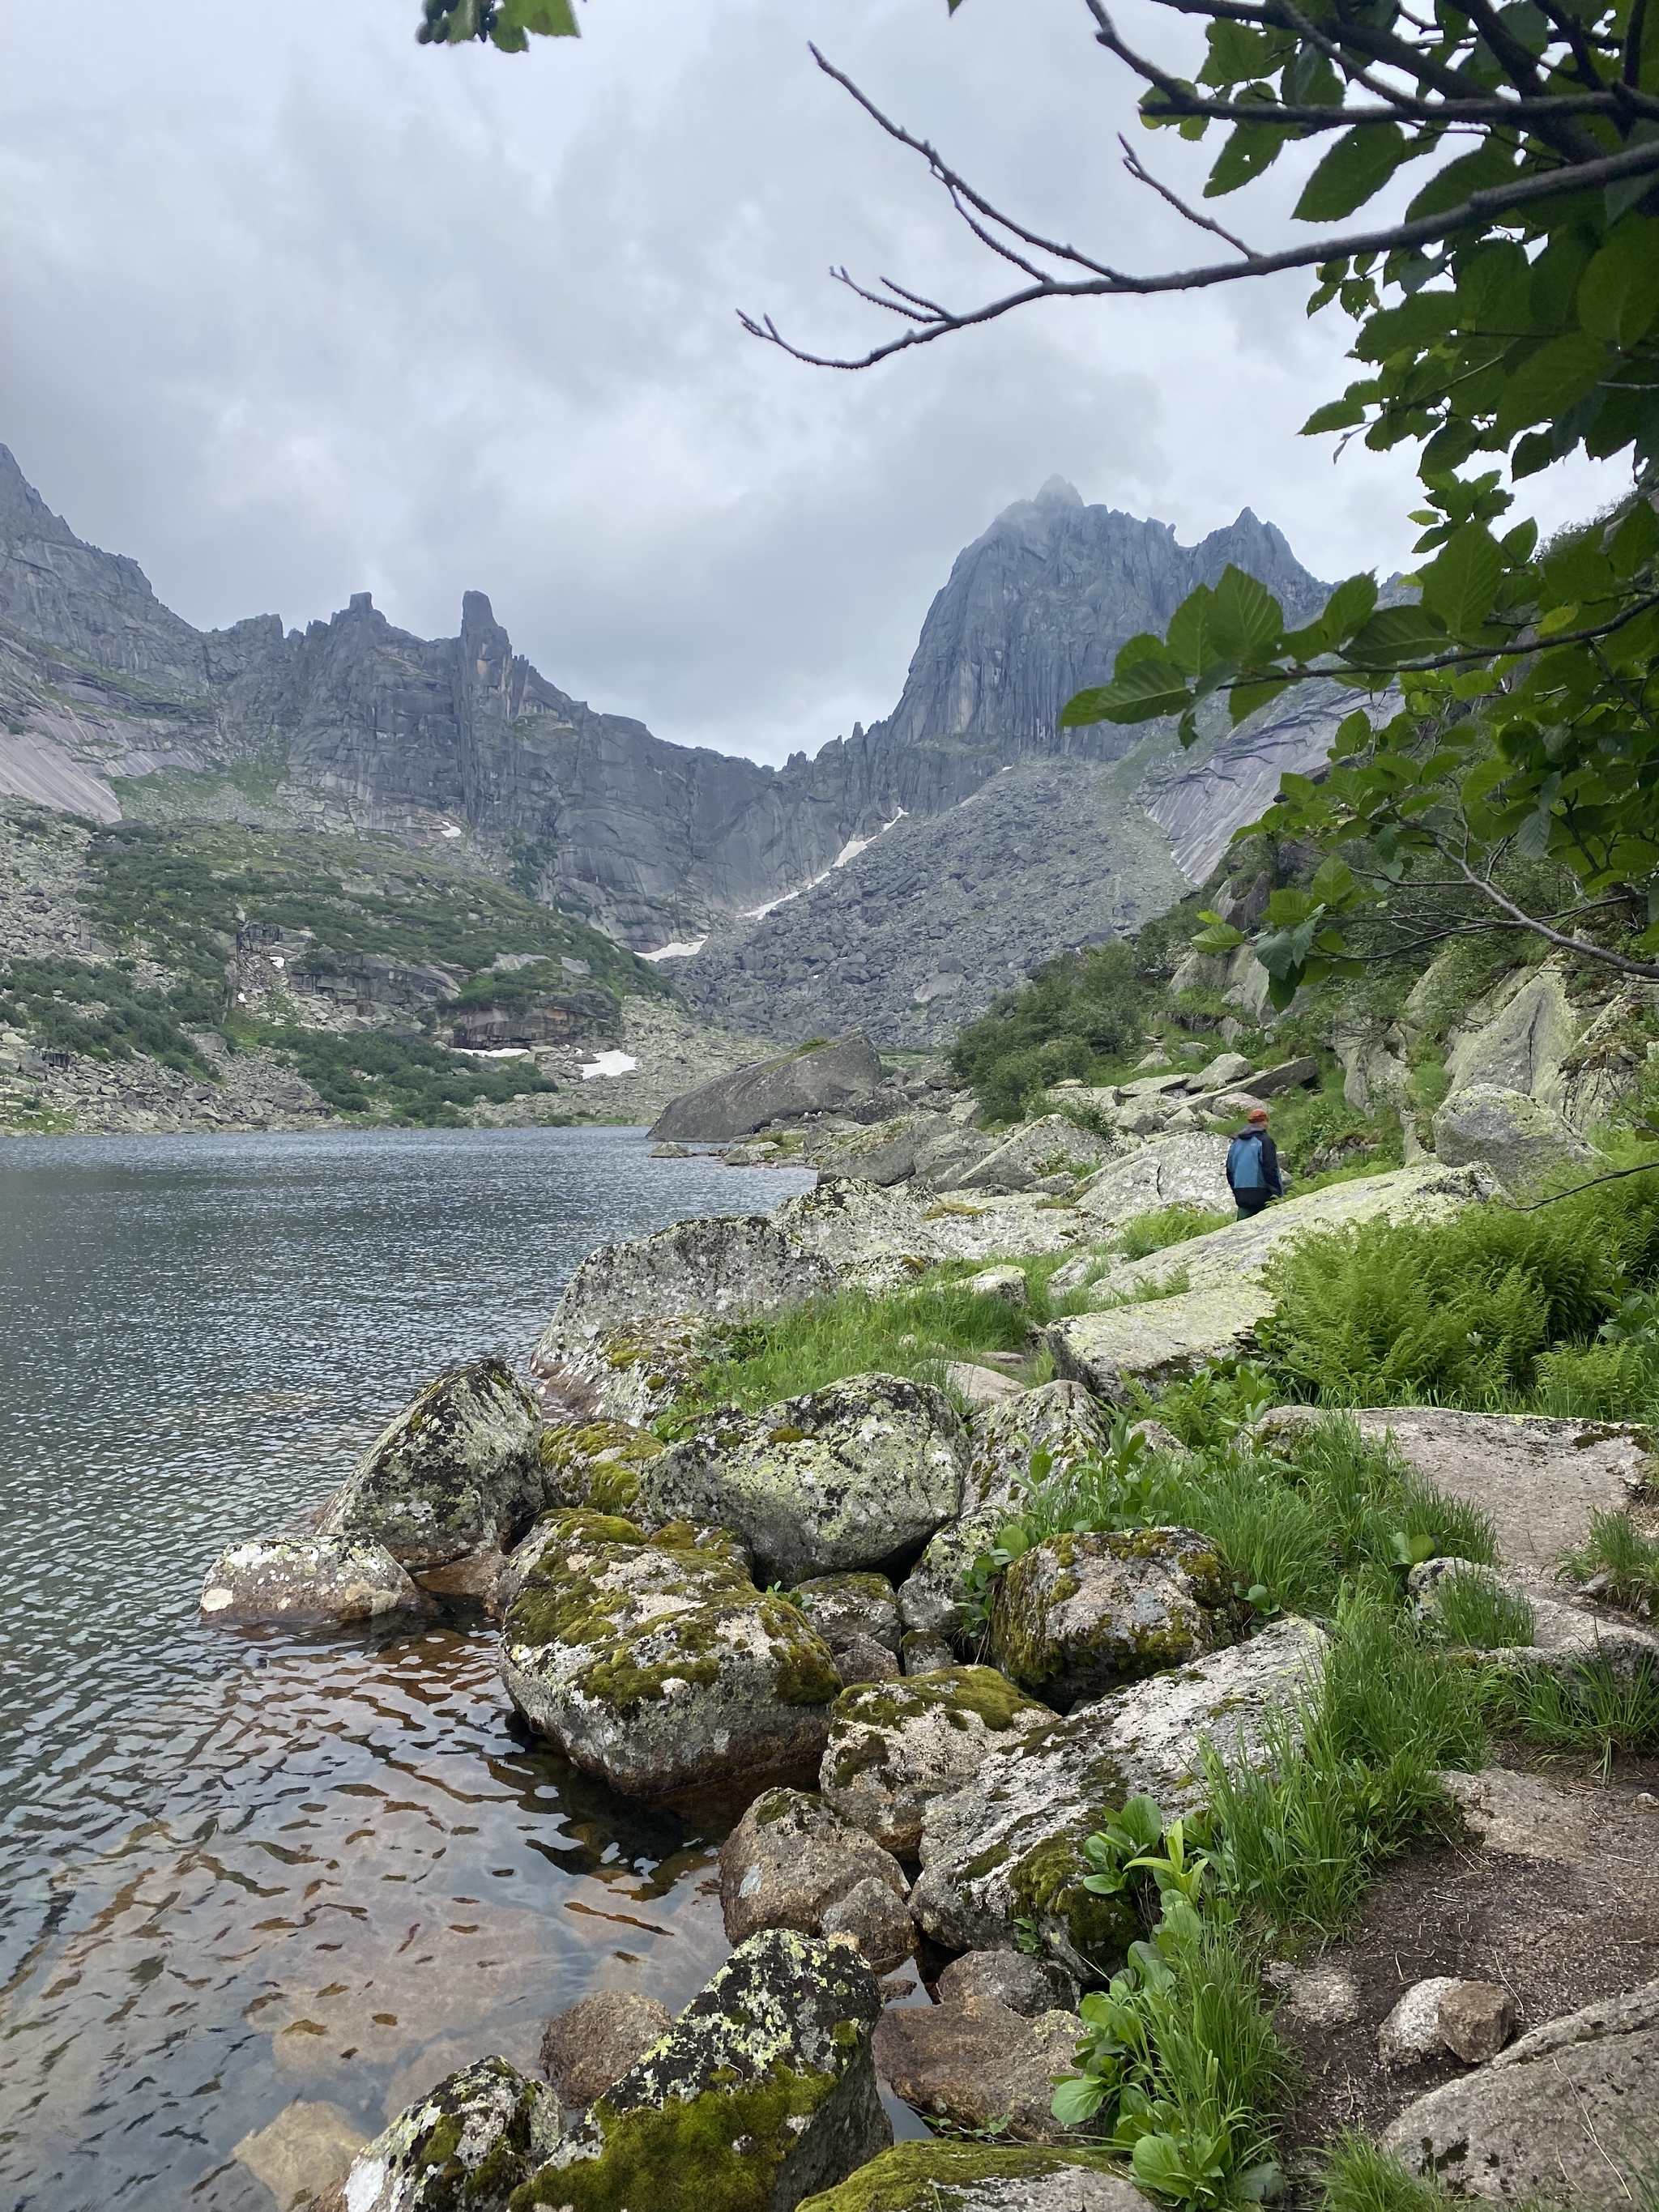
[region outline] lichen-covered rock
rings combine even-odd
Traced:
[[[966,2129],[982,2128],[1000,2118],[1013,2141],[1040,2143],[1062,2141],[1068,2131],[1052,2115],[1053,2077],[1074,2069],[1074,2054],[1084,2025],[1074,2013],[1050,2010],[1030,2018],[1012,2011],[993,1997],[975,1996],[958,2004],[889,2009],[877,2027],[873,2046],[877,2070],[913,2108]]]
[[[1588,2208],[1626,2207],[1637,2201],[1643,2171],[1650,2171],[1652,2115],[1659,2109],[1659,1980],[1533,2029],[1484,2066],[1418,2099],[1383,2129],[1382,2141],[1415,2172],[1434,2177],[1452,2193],[1514,2206],[1559,2198],[1566,2176],[1570,2202]]]
[[[1020,1126],[1006,1139],[955,1178],[954,1188],[1018,1192],[1064,1166],[1075,1175],[1085,1175],[1099,1168],[1120,1148],[1115,1139],[1098,1137],[1052,1113]]]
[[[833,1654],[839,1656],[856,1640],[864,1639],[881,1645],[896,1656],[902,1631],[896,1595],[888,1578],[873,1573],[845,1573],[810,1577],[798,1585],[794,1593]]]
[[[1140,1389],[1155,1395],[1213,1361],[1253,1350],[1257,1326],[1273,1307],[1273,1297],[1258,1279],[1218,1284],[1104,1310],[1069,1316],[1050,1324],[1044,1338],[1058,1374],[1084,1384],[1094,1395],[1115,1404],[1128,1404]]]
[[[619,2081],[644,2051],[672,2031],[673,2018],[659,1999],[640,1992],[600,1990],[583,1997],[548,2022],[541,2043],[541,2063],[565,2106],[586,2107],[594,2103]]]
[[[512,1700],[535,1732],[557,1742],[572,1761],[629,1795],[665,1796],[702,1784],[805,1770],[817,1759],[827,1735],[829,1705],[842,1686],[828,1650],[799,1608],[758,1591],[744,1571],[739,1553],[682,1523],[647,1536],[635,1523],[609,1516],[550,1516],[548,1546],[508,1610],[502,1630],[500,1671]]]
[[[1570,1601],[1503,1575],[1488,1567],[1453,1557],[1427,1561],[1412,1571],[1407,1580],[1416,1614],[1424,1621],[1443,1626],[1450,1586],[1471,1578],[1495,1596],[1522,1609],[1525,1631],[1514,1642],[1491,1650],[1491,1662],[1523,1672],[1550,1672],[1568,1680],[1589,1664],[1601,1664],[1627,1682],[1646,1668],[1659,1671],[1659,1638],[1614,1614],[1604,1613],[1585,1600]]]
[[[909,1887],[896,1859],[860,1829],[844,1820],[821,1796],[789,1789],[767,1790],[754,1801],[720,1847],[720,1870],[723,1920],[728,1940],[738,1945],[762,1929],[786,1927],[810,1936],[822,1932],[824,1913],[866,1879],[876,1879],[902,1902]]]
[[[499,2057],[489,2057],[452,2075],[397,2117],[355,2156],[343,2189],[349,2212],[505,2212],[512,2194],[554,2150],[562,2126],[558,2100],[551,2089],[527,2079]]]
[[[435,1611],[434,1601],[416,1585],[402,1565],[378,1542],[337,1536],[278,1535],[233,1545],[222,1551],[206,1571],[199,1607],[205,1619],[236,1625],[268,1621],[349,1624],[398,1614]]]
[[[942,2140],[902,2142],[883,2154],[835,2190],[805,2201],[799,2212],[1152,2212],[1151,2203],[1123,2176],[1121,2160],[1101,2150],[1007,2146]]]
[[[1123,1684],[1179,1666],[1234,1640],[1231,1573],[1214,1541],[1185,1528],[1147,1528],[1087,1534],[1065,1533],[1032,1547],[1009,1566],[998,1582],[991,1620],[991,1649],[1001,1669],[1021,1687],[1060,1711]]]
[[[505,1550],[541,1510],[545,1498],[535,1400],[502,1360],[489,1357],[447,1372],[427,1386],[372,1445],[319,1519],[319,1532],[379,1542],[410,1571],[439,1568],[471,1553]]]
[[[1294,1729],[1298,1704],[1316,1685],[1325,1638],[1314,1624],[1291,1617],[1274,1623],[1252,1641],[1101,1698],[1047,1726],[988,1747],[973,1779],[955,1795],[933,1799],[923,1819],[921,1876],[910,1896],[913,1916],[924,1932],[953,1951],[1013,1946],[1018,1920],[1033,1920],[1048,1951],[1088,1985],[1106,1978],[1140,1929],[1122,1900],[1086,1892],[1081,1844],[1109,1810],[1145,1792],[1169,1813],[1191,1809],[1204,1801],[1200,1743],[1208,1739],[1223,1759],[1236,1765],[1267,1757],[1271,1722]]]
[[[874,1977],[850,1942],[774,1929],[744,1942],[684,2010],[672,2033],[645,2054],[558,2146],[551,2160],[514,2195],[511,2211],[661,2212],[792,2212],[808,2194],[833,2187],[891,2142],[891,2128],[878,2096],[869,2039],[882,2005]]]
[[[690,1218],[641,1238],[599,1246],[574,1271],[532,1358],[532,1370],[547,1376],[570,1364],[574,1355],[603,1338],[625,1337],[653,1323],[696,1316],[704,1322],[779,1312],[836,1290],[840,1279],[833,1267],[805,1249],[788,1230],[766,1216]]]
[[[1490,1085],[1474,1084],[1455,1091],[1434,1115],[1436,1157],[1448,1167],[1479,1164],[1487,1166],[1508,1190],[1520,1190],[1555,1168],[1592,1162],[1595,1153],[1556,1109],[1525,1094]]]
[[[832,1708],[830,1737],[818,1774],[821,1794],[838,1814],[890,1851],[911,1857],[919,1847],[926,1808],[933,1799],[958,1790],[978,1770],[989,1747],[1053,1723],[1052,1711],[1026,1696],[993,1668],[959,1665],[889,1684],[847,1689]]]
[[[1079,1994],[1075,1978],[1051,1958],[1038,1959],[1015,1950],[969,1952],[956,1959],[940,1973],[937,1984],[938,2002],[942,2005],[958,2005],[975,1999],[993,1999],[1017,2014],[1030,2017],[1055,2010],[1075,2011]]]
[[[546,1503],[550,1508],[591,1509],[601,1513],[627,1513],[634,1501],[639,1465],[663,1450],[661,1441],[648,1431],[621,1420],[602,1419],[583,1423],[549,1424],[541,1431],[540,1449],[544,1474]]]
[[[967,1446],[959,1420],[942,1392],[905,1377],[870,1374],[845,1379],[749,1416],[727,1408],[709,1416],[690,1437],[640,1468],[636,1510],[642,1519],[690,1519],[731,1528],[740,1534],[754,1554],[760,1577],[793,1583],[818,1574],[907,1565],[939,1527],[958,1511]]]
[[[1053,1473],[1063,1474],[1105,1451],[1109,1440],[1102,1411],[1086,1389],[1075,1381],[1044,1384],[980,1414],[972,1437],[960,1516],[936,1534],[898,1594],[905,1627],[948,1637],[960,1631],[967,1578],[975,1557],[993,1545],[998,1528],[1017,1510],[1018,1487],[1029,1473],[1034,1453],[1046,1453]]]
[[[1079,1210],[1087,1221],[1091,1236],[1097,1239],[1137,1216],[1180,1204],[1208,1212],[1232,1210],[1232,1199],[1224,1175],[1229,1138],[1196,1131],[1155,1139],[1110,1162],[1097,1173],[1078,1199]]]

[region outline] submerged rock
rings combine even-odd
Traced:
[[[451,1370],[429,1383],[376,1440],[319,1518],[318,1532],[379,1542],[410,1571],[442,1567],[469,1554],[504,1550],[529,1524],[544,1504],[538,1408],[532,1397],[502,1360],[490,1357]]]
[[[1054,1712],[1024,1694],[994,1668],[952,1667],[888,1684],[848,1689],[836,1702],[818,1780],[823,1798],[841,1816],[892,1853],[912,1856],[919,1848],[927,1808],[933,1800],[952,1793],[973,1778],[992,1746],[1054,1723]]]
[[[828,1572],[880,1568],[907,1562],[959,1507],[966,1445],[959,1419],[941,1391],[900,1376],[870,1375],[848,1378],[749,1416],[728,1408],[711,1416],[696,1433],[641,1468],[636,1510],[643,1519],[694,1519],[732,1528],[750,1546],[761,1578],[791,1583]]]
[[[1068,1717],[988,1749],[972,1780],[954,1795],[934,1799],[926,1811],[921,1848],[922,1873],[910,1897],[913,1916],[925,1933],[955,1951],[1015,1946],[1017,1921],[1032,1920],[1048,1951],[1088,1985],[1104,1978],[1141,1928],[1124,1900],[1086,1892],[1081,1844],[1098,1826],[1103,1811],[1145,1792],[1170,1814],[1191,1809],[1205,1799],[1201,1745],[1207,1739],[1229,1763],[1253,1762],[1267,1756],[1273,1727],[1295,1730],[1297,1704],[1316,1683],[1325,1638],[1314,1624],[1290,1617],[1272,1625],[1251,1641],[1080,1706]]]
[[[751,2207],[754,2212],[792,2212],[808,2194],[833,2187],[891,2142],[891,2128],[877,2093],[869,2038],[882,2006],[875,1978],[850,1943],[775,1929],[745,1942],[681,2014],[672,2033],[645,2054],[558,2146],[551,2160],[514,2196],[512,2212],[568,2206],[574,2212],[708,2212],[712,2206]]]
[[[1214,1541],[1187,1528],[1151,1528],[1088,1534],[1066,1533],[1036,1545],[1015,1559],[999,1579],[991,1619],[992,1651],[1004,1672],[1025,1690],[1060,1710],[1123,1684],[1179,1666],[1234,1640],[1231,1575]]]
[[[487,2057],[451,2076],[400,2114],[354,2158],[341,2194],[348,2212],[507,2212],[509,2197],[554,2148],[562,2128],[558,2100],[551,2088],[525,2078],[500,2057]]]
[[[206,1571],[199,1607],[206,1618],[236,1626],[269,1620],[349,1624],[402,1613],[417,1614],[437,1610],[434,1603],[381,1544],[338,1536],[275,1536],[228,1546]]]
[[[672,2030],[672,2017],[659,1999],[635,1991],[599,1990],[586,1996],[548,2022],[541,2043],[541,2063],[565,2105],[585,2107],[595,2102],[620,2080],[642,2053]]]
[[[1122,2176],[1121,2159],[1103,2150],[1047,2148],[948,2141],[906,2141],[884,2152],[840,2187],[804,2202],[799,2212],[1152,2212],[1151,2203]]]
[[[1052,2010],[1028,2018],[989,1996],[974,1996],[958,2004],[889,2009],[876,2028],[873,2050],[878,2069],[901,2098],[917,2110],[964,2128],[981,2128],[1000,2118],[1015,2142],[1048,2143],[1063,2141],[1068,2131],[1050,2112],[1053,2076],[1072,2070],[1083,2023],[1074,2013]]]
[[[753,1802],[720,1848],[720,1873],[723,1920],[728,1939],[736,1946],[762,1929],[787,1927],[811,1936],[822,1932],[824,1913],[867,1879],[878,1880],[902,1904],[909,1886],[896,1859],[860,1829],[847,1823],[823,1797],[790,1789],[768,1790]]]
[[[659,1797],[701,1785],[805,1770],[817,1761],[827,1735],[829,1705],[842,1686],[829,1651],[799,1608],[756,1589],[735,1547],[674,1524],[651,1536],[622,1518],[576,1514],[551,1516],[544,1557],[529,1572],[503,1623],[500,1668],[509,1695],[532,1729],[559,1744],[572,1761],[627,1794]]]
[[[271,2192],[280,2212],[317,2198],[343,2178],[365,2139],[362,2130],[336,2106],[325,2101],[295,2100],[264,2127],[243,2136],[234,2146],[231,2155]]]
[[[1382,2140],[1416,2172],[1434,2176],[1449,2191],[1511,2205],[1547,2200],[1559,2195],[1563,2176],[1571,2177],[1571,2202],[1589,2208],[1627,2206],[1636,2199],[1647,2150],[1641,2139],[1659,2105],[1659,1980],[1623,1996],[1605,1999],[1531,2031],[1481,2068],[1422,2096],[1386,2126]]]

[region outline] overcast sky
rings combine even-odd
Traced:
[[[1407,559],[1407,462],[1296,437],[1298,422],[1348,379],[1344,321],[1304,319],[1303,277],[1157,303],[1055,303],[854,376],[808,369],[742,335],[734,309],[766,310],[803,341],[867,343],[876,320],[826,279],[831,261],[965,302],[1000,286],[917,163],[888,143],[810,61],[811,37],[888,107],[1020,210],[1131,265],[1194,258],[1194,233],[1121,173],[1116,131],[1195,189],[1206,152],[1139,129],[1124,74],[1093,46],[1081,0],[589,0],[580,43],[538,41],[527,57],[415,46],[417,1],[79,0],[73,10],[0,0],[0,267],[5,343],[0,439],[81,536],[138,558],[162,599],[201,627],[270,611],[301,625],[368,587],[392,620],[428,635],[454,632],[464,588],[486,590],[518,647],[563,688],[680,740],[776,760],[891,709],[928,603],[961,546],[1055,471],[1093,501],[1170,521],[1187,543],[1252,506],[1323,576]],[[1570,518],[1619,480],[1581,467],[1533,480],[1527,504],[1547,523]],[[1297,182],[1290,161],[1224,212],[1261,235],[1273,231]],[[1125,20],[1167,55],[1188,28],[1133,8]]]

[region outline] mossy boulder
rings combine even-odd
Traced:
[[[621,1517],[577,1513],[550,1516],[539,1529],[544,1547],[507,1611],[502,1631],[500,1673],[515,1705],[535,1732],[557,1743],[573,1762],[629,1795],[662,1797],[708,1784],[758,1779],[810,1768],[827,1737],[829,1705],[842,1686],[830,1651],[799,1608],[756,1589],[735,1544],[680,1522],[648,1534]]]
[[[414,1615],[436,1610],[434,1603],[381,1544],[337,1536],[278,1535],[228,1546],[207,1570],[199,1604],[204,1618],[231,1625],[264,1622],[357,1624],[401,1613]]]
[[[844,1379],[748,1416],[729,1408],[710,1416],[691,1437],[641,1467],[635,1510],[641,1521],[685,1518],[732,1528],[750,1545],[761,1580],[794,1583],[821,1574],[908,1566],[932,1534],[958,1512],[968,1447],[961,1423],[943,1392],[906,1377],[872,1374]]]
[[[799,2212],[1151,2212],[1148,2201],[1123,2177],[1121,2163],[1103,2151],[1005,2146],[950,2141],[906,2141],[884,2152],[836,2189],[804,2201]]]
[[[1002,1670],[1022,1687],[1060,1711],[1124,1684],[1187,1662],[1236,1639],[1230,1571],[1214,1541],[1186,1528],[1153,1528],[1088,1534],[1067,1532],[1034,1546],[1014,1561],[999,1578],[991,1617],[991,1649]]]
[[[842,1573],[811,1577],[798,1585],[794,1594],[833,1652],[838,1655],[861,1638],[879,1645],[896,1656],[900,1648],[902,1626],[895,1587],[885,1577],[872,1573]]]
[[[979,1413],[971,1440],[960,1517],[935,1534],[898,1595],[905,1628],[951,1637],[959,1633],[968,1575],[976,1556],[992,1547],[999,1528],[1018,1510],[1020,1488],[1036,1452],[1047,1453],[1054,1472],[1061,1474],[1107,1449],[1109,1438],[1102,1411],[1085,1389],[1075,1381],[1048,1383]]]
[[[486,2057],[452,2075],[394,2118],[380,2134],[357,2153],[342,2190],[349,2212],[505,2212],[513,2193],[551,2154],[562,2131],[558,2098],[548,2086],[525,2078],[501,2057]]]
[[[836,1702],[818,1779],[823,1800],[843,1819],[893,1853],[912,1857],[919,1848],[926,1808],[935,1797],[950,1795],[973,1778],[990,1747],[1052,1723],[1056,1716],[990,1667],[955,1666],[898,1681],[848,1689]]]
[[[319,1518],[319,1532],[379,1542],[410,1571],[440,1568],[470,1554],[503,1551],[527,1528],[544,1503],[544,1480],[539,1446],[540,1417],[533,1397],[501,1359],[489,1357],[447,1372],[428,1385],[375,1441]]]
[[[627,1514],[635,1499],[639,1465],[661,1453],[663,1444],[647,1431],[618,1420],[599,1419],[587,1422],[549,1424],[541,1431],[540,1446],[547,1505],[555,1508],[590,1508],[603,1513]]]
[[[819,1796],[786,1788],[764,1792],[752,1802],[721,1847],[720,1863],[722,1911],[727,1939],[738,1945],[762,1929],[781,1926],[814,1936],[823,1931],[824,1913],[867,1879],[874,1879],[902,1901],[909,1886],[896,1859],[860,1829],[848,1823]]]
[[[882,2006],[874,1977],[850,1944],[775,1929],[754,1936],[739,1948],[682,2014],[672,2033],[649,2049],[558,2146],[550,2160],[513,2196],[512,2212],[569,2207],[571,2212],[793,2212],[805,2197],[836,2185],[891,2142],[891,2129],[877,2093],[869,2038]]]
[[[1202,1747],[1207,1740],[1228,1762],[1247,1763],[1266,1756],[1275,1728],[1296,1729],[1302,1701],[1316,1686],[1325,1638],[1312,1623],[1287,1617],[1251,1640],[1078,1707],[1067,1718],[988,1744],[972,1780],[953,1795],[932,1799],[926,1810],[920,1850],[922,1872],[911,1894],[912,1912],[922,1931],[952,1951],[1016,1947],[1021,1922],[1033,1923],[1046,1949],[1085,1984],[1102,1983],[1121,1964],[1127,1942],[1142,1931],[1121,1899],[1089,1893],[1081,1845],[1108,1811],[1145,1792],[1170,1814],[1196,1808],[1205,1801]]]

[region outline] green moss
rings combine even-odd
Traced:
[[[780,2170],[799,2136],[788,2122],[810,2118],[836,2086],[836,2076],[777,2069],[763,2084],[713,2087],[690,2100],[670,2098],[663,2107],[617,2112],[603,2099],[592,2111],[604,2144],[598,2158],[544,2169],[513,2193],[510,2212],[533,2212],[536,2206],[570,2206],[574,2212],[767,2212]]]
[[[774,1693],[781,1703],[794,1705],[826,1705],[840,1694],[844,1686],[828,1648],[806,1624],[799,1608],[774,1600],[762,1600],[761,1623],[778,1649]]]
[[[884,2151],[835,2188],[802,2201],[798,2212],[955,2212],[982,2183],[1036,2180],[1071,2169],[1121,2173],[1121,2161],[1113,2162],[1103,2152],[1059,2150],[968,2142],[907,2141]]]
[[[1121,1897],[1103,1897],[1085,1890],[1083,1880],[1090,1870],[1073,1838],[1063,1834],[1048,1838],[1024,1853],[1015,1864],[1009,1877],[1009,1887],[1027,1917],[1057,1923],[1076,1956],[1104,1971],[1121,1962],[1130,1942],[1142,1932],[1136,1911]]]

